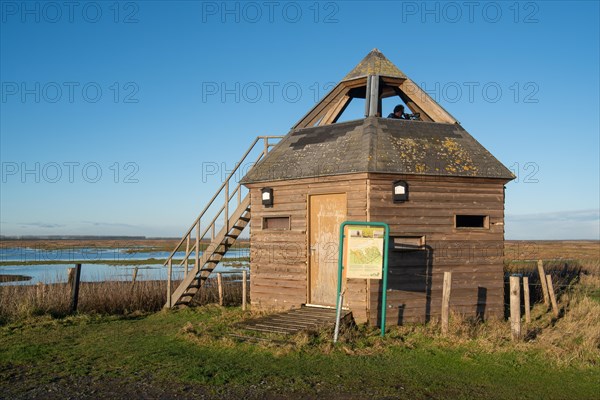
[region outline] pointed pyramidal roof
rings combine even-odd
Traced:
[[[373,173],[446,176],[501,179],[508,181],[514,179],[514,175],[461,126],[450,114],[375,48],[292,128],[290,132],[240,181],[244,184],[348,174],[355,173]],[[398,96],[411,111],[420,114],[419,120],[407,120],[382,118],[382,98]],[[352,99],[365,99],[365,118],[341,123],[335,123]]]
[[[371,75],[376,75],[395,78],[406,79],[406,75],[390,61],[376,48],[366,55],[359,64],[342,79],[342,81],[346,81]]]
[[[365,116],[383,116],[381,99],[391,97],[399,97],[412,113],[419,113],[421,121],[453,123],[457,123],[456,119],[442,107],[389,60],[378,50],[378,49],[374,49],[357,65],[318,103],[295,125],[293,129],[327,125],[335,123],[343,113],[350,102],[355,99],[365,99]]]

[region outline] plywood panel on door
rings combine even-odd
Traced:
[[[330,306],[334,306],[336,302],[339,237],[339,227],[346,218],[347,210],[347,201],[346,194],[310,195],[309,205],[309,303]]]

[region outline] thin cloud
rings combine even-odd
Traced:
[[[548,221],[591,221],[600,219],[600,210],[577,210],[573,211],[561,211],[544,213],[524,214],[507,214],[506,218],[509,219],[519,221],[538,221],[541,219]]]
[[[22,227],[33,227],[49,229],[60,228],[64,227],[67,225],[61,224],[52,223],[34,222],[29,222],[27,223],[23,222],[17,224],[21,226]]]
[[[92,225],[98,227],[111,227],[130,228],[134,228],[138,229],[142,228],[141,226],[123,223],[104,222],[92,221],[82,221],[83,224],[87,224]]]
[[[520,240],[600,240],[600,210],[573,210],[569,211],[514,215],[510,214],[506,215],[506,239]]]

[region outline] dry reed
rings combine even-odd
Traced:
[[[78,309],[78,313],[90,313],[124,315],[136,312],[154,312],[160,310],[166,302],[166,281],[145,281],[141,280],[134,283],[123,281],[81,282]],[[40,284],[34,285],[12,285],[0,286],[0,324],[37,315],[49,315],[55,317],[62,317],[68,315],[70,302],[70,288],[66,283]],[[224,276],[223,282],[224,306],[241,304],[242,289],[241,282],[232,277]],[[194,299],[194,305],[203,305],[218,302],[218,293],[216,279],[210,278],[206,285]],[[173,287],[177,287],[179,281],[173,281]]]

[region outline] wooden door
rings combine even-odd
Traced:
[[[346,218],[347,207],[346,194],[310,195],[309,202],[309,271],[308,282],[309,286],[308,303],[335,307],[336,301],[339,240],[339,227]]]

